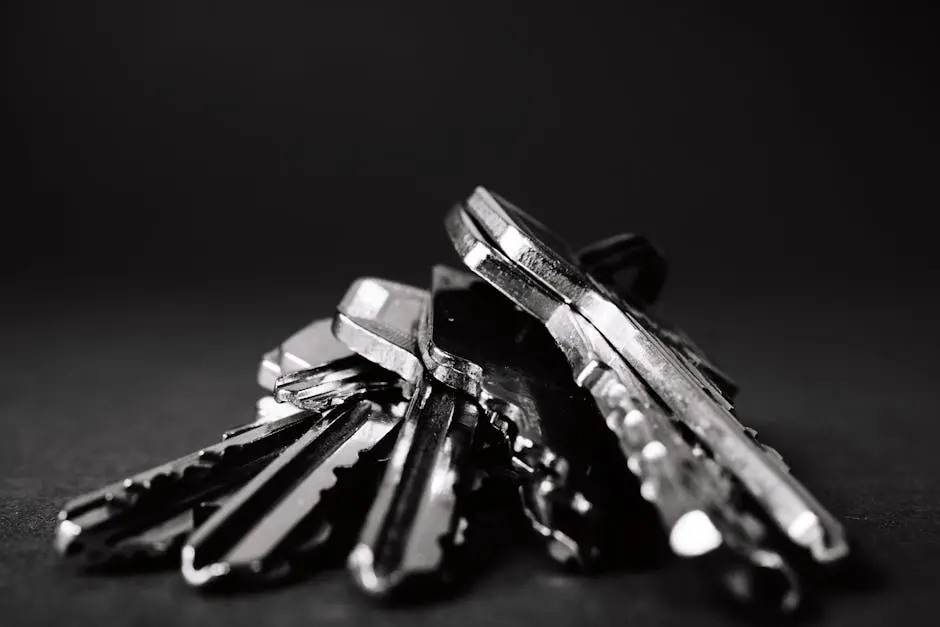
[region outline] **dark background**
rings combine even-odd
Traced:
[[[480,183],[498,191],[579,244],[626,229],[648,234],[669,256],[675,271],[662,308],[738,378],[741,414],[786,456],[800,477],[846,522],[889,578],[880,592],[836,597],[825,612],[831,625],[928,624],[940,608],[935,565],[940,555],[936,358],[938,306],[936,292],[936,30],[925,12],[895,6],[823,8],[816,4],[755,10],[746,4],[558,3],[205,2],[33,2],[6,3],[0,216],[2,377],[0,384],[0,603],[12,623],[326,623],[679,624],[725,618],[672,589],[668,572],[613,574],[590,580],[563,578],[524,550],[451,603],[385,613],[362,602],[338,571],[286,590],[230,599],[202,599],[169,574],[122,578],[80,577],[57,565],[50,546],[55,514],[66,498],[198,447],[252,414],[255,364],[262,352],[313,318],[328,315],[350,280],[365,273],[423,284],[433,262],[456,262],[440,224],[445,210]]]

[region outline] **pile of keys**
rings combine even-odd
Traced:
[[[736,385],[681,332],[651,317],[650,309],[665,281],[666,265],[660,253],[643,237],[622,234],[575,252],[534,219],[492,192],[480,188],[446,215],[445,232],[470,273],[436,265],[429,290],[375,278],[359,278],[350,287],[331,318],[317,320],[262,357],[258,382],[271,393],[258,402],[256,421],[225,432],[218,443],[70,501],[60,513],[55,546],[62,558],[90,569],[168,562],[178,564],[187,583],[200,589],[267,585],[340,559],[365,595],[386,601],[453,585],[472,552],[472,535],[485,536],[486,512],[498,512],[496,528],[524,527],[562,567],[589,572],[605,568],[644,545],[661,544],[725,597],[745,606],[789,615],[804,604],[807,580],[846,560],[850,548],[841,524],[793,477],[780,455],[739,422],[732,407]]]

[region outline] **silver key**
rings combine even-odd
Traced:
[[[313,322],[292,335],[279,346],[264,354],[260,363],[257,378],[259,385],[272,393],[279,377],[290,375],[305,381],[306,395],[295,404],[280,402],[272,396],[262,397],[257,403],[256,419],[252,422],[235,427],[224,432],[223,438],[231,437],[266,423],[305,409],[323,410],[334,404],[340,404],[347,395],[358,391],[362,383],[370,380],[371,375],[387,380],[378,373],[372,364],[361,358],[335,339],[331,330],[332,318],[323,318]]]
[[[461,522],[458,511],[459,501],[469,488],[470,473],[467,466],[473,436],[479,417],[479,410],[476,404],[445,387],[424,378],[418,383],[380,488],[357,544],[349,556],[348,565],[358,586],[372,596],[387,597],[415,584],[431,584],[431,576],[441,576],[445,582],[450,575],[445,565],[446,553],[454,545]]]
[[[371,596],[383,598],[398,594],[417,582],[427,582],[430,575],[448,575],[445,560],[447,550],[456,540],[460,524],[459,503],[472,477],[469,454],[479,412],[476,405],[426,377],[415,343],[415,326],[427,305],[427,293],[408,286],[376,279],[361,279],[353,284],[340,304],[334,322],[334,334],[353,350],[411,382],[415,389],[377,496],[364,526],[358,543],[349,556],[348,566],[358,586]]]
[[[442,266],[434,267],[430,303],[418,329],[419,346],[425,367],[435,379],[477,399],[499,431],[505,435],[514,468],[522,475],[519,488],[522,504],[533,529],[545,539],[550,556],[565,565],[593,566],[598,557],[597,513],[593,505],[575,486],[584,483],[590,463],[590,432],[577,424],[591,418],[597,409],[583,404],[583,392],[573,383],[568,365],[549,334],[537,321],[512,306],[504,297],[476,277]]]
[[[259,400],[255,421],[225,431],[221,442],[176,460],[148,470],[70,501],[60,513],[55,545],[61,556],[90,567],[118,562],[163,560],[175,552],[196,524],[195,518],[219,506],[278,453],[321,418],[320,413],[274,402],[270,396]],[[264,355],[259,371],[259,383],[272,392],[275,378],[299,368],[320,367],[327,387],[342,387],[351,362],[369,370],[374,367],[348,350],[331,335],[329,318],[313,323],[292,336],[280,347]],[[323,397],[322,409],[335,401],[339,395]]]
[[[164,558],[174,550],[193,526],[192,513],[203,502],[224,499],[258,471],[320,418],[318,412],[304,411],[256,426],[189,455],[145,471],[68,502],[60,513],[55,545],[60,555],[89,567],[131,560],[155,560]]]
[[[332,318],[323,318],[313,322],[291,336],[280,345],[263,356],[258,373],[258,382],[264,389],[273,390],[278,377],[288,373],[308,370],[330,364],[339,364],[333,369],[341,373],[345,364],[354,365],[361,362],[346,346],[336,340],[331,331]],[[332,378],[342,378],[335,374]]]
[[[377,449],[400,420],[403,408],[400,390],[391,385],[386,388],[386,399],[374,388],[346,399],[342,404],[327,411],[323,421],[307,431],[225,503],[190,537],[182,551],[182,573],[188,584],[199,587],[224,583],[280,579],[294,572],[298,565],[308,566],[316,560],[311,555],[315,549],[323,550],[330,542],[335,543],[336,532],[325,497],[329,491],[341,489],[343,473],[360,462],[360,458]],[[348,526],[351,516],[348,508],[340,508],[340,514]],[[338,498],[349,498],[348,490]]]
[[[576,382],[592,394],[609,427],[616,435],[631,471],[641,480],[643,496],[655,506],[674,553],[706,566],[708,574],[725,592],[742,602],[769,605],[782,612],[794,611],[801,601],[801,585],[792,568],[777,550],[760,520],[737,507],[733,494],[735,487],[719,466],[685,440],[666,410],[652,397],[623,359],[585,318],[553,296],[511,262],[485,237],[466,213],[458,210],[449,216],[448,228],[460,254],[473,262],[472,269],[543,323],[567,357]]]
[[[272,395],[260,397],[256,403],[256,412],[255,419],[251,422],[240,425],[229,429],[223,432],[222,437],[223,440],[240,434],[265,424],[284,418],[302,411],[301,408],[291,405],[277,402]]]
[[[279,347],[265,354],[259,369],[258,379],[263,388],[274,391],[276,401],[308,409],[321,409],[342,403],[348,395],[360,395],[370,384],[381,390],[397,383],[397,378],[351,351],[334,337],[331,329],[332,319],[326,318],[315,321],[290,337]]]
[[[545,229],[508,202],[479,187],[462,207],[451,212],[447,222],[452,239],[464,248],[464,261],[471,267],[478,265],[478,250],[462,231],[461,224],[471,219],[482,235],[514,265],[522,269],[557,302],[567,303],[591,323],[673,413],[676,419],[684,423],[709,450],[720,465],[728,469],[758,502],[780,530],[795,544],[808,550],[814,559],[823,564],[838,561],[849,553],[849,545],[842,525],[790,474],[749,435],[735,417],[730,402],[715,383],[699,369],[684,351],[673,350],[661,336],[659,326],[646,314],[618,298],[580,269],[562,245],[540,237]],[[516,303],[530,299],[526,294],[517,294]]]

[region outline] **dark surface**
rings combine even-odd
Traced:
[[[222,429],[249,418],[259,390],[252,382],[259,355],[308,320],[329,313],[341,290],[307,288],[280,308],[262,307],[262,299],[278,299],[279,289],[155,289],[143,297],[113,286],[109,291],[87,292],[68,300],[68,316],[57,301],[34,302],[28,316],[9,315],[1,340],[14,359],[0,383],[4,435],[0,443],[0,602],[12,624],[65,622],[69,624],[296,624],[310,621],[322,624],[596,624],[720,624],[726,619],[688,590],[668,587],[676,578],[668,569],[608,574],[592,580],[563,576],[527,548],[502,557],[495,569],[452,600],[416,609],[381,610],[362,599],[342,571],[325,573],[280,591],[210,599],[191,591],[172,573],[123,576],[82,576],[57,564],[51,545],[56,510],[69,497],[212,441]],[[871,300],[863,293],[818,294],[817,307],[797,305],[778,292],[763,299],[729,298],[718,304],[696,297],[693,287],[671,299],[668,310],[681,317],[690,333],[736,374],[743,389],[739,406],[743,416],[787,456],[795,471],[846,524],[889,577],[882,590],[827,599],[825,615],[831,625],[930,624],[938,609],[936,565],[940,557],[940,462],[937,455],[935,360],[937,307],[906,295],[903,301]],[[904,329],[886,327],[904,314]]]
[[[940,559],[937,353],[936,144],[935,26],[926,15],[903,8],[825,10],[818,4],[753,10],[750,3],[709,3],[709,11],[659,3],[543,3],[537,10],[507,2],[447,3],[171,1],[152,3],[33,0],[4,6],[4,88],[0,149],[6,158],[0,194],[0,624],[28,624],[599,624],[659,625],[721,622],[669,570],[613,574],[589,580],[561,576],[532,552],[507,553],[497,569],[451,601],[416,609],[378,610],[357,595],[342,573],[328,573],[284,590],[227,598],[201,598],[170,573],[94,578],[69,572],[56,562],[51,544],[56,511],[66,498],[191,450],[253,414],[255,369],[261,353],[315,317],[329,314],[351,279],[364,274],[426,284],[432,263],[455,263],[440,224],[446,209],[480,183],[498,191],[579,245],[624,229],[644,233],[666,253],[676,271],[666,290],[665,311],[739,381],[741,415],[786,456],[798,474],[847,525],[888,575],[882,591],[835,597],[824,609],[828,625],[934,624],[940,609]]]

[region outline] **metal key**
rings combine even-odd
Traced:
[[[596,414],[596,408],[585,405],[583,392],[573,383],[567,362],[541,324],[516,308],[495,290],[476,277],[442,266],[433,268],[431,299],[418,330],[419,346],[427,371],[437,380],[477,399],[492,421],[506,437],[514,468],[523,476],[518,486],[522,504],[534,530],[545,539],[550,556],[563,564],[590,567],[598,558],[597,515],[601,515],[576,486],[583,486],[592,455],[590,432],[578,426],[585,412]]]
[[[321,417],[316,411],[305,411],[262,424],[171,462],[161,465],[72,500],[60,512],[55,544],[60,555],[88,566],[98,566],[119,561],[164,558],[174,550],[193,526],[192,511],[205,501],[223,499],[251,477]]]
[[[266,397],[259,400],[255,421],[227,430],[218,443],[72,500],[60,512],[55,544],[60,555],[89,568],[117,562],[162,560],[173,554],[196,525],[196,519],[221,506],[226,499],[295,439],[322,417],[318,411],[302,411],[294,406],[272,404],[273,399]],[[323,388],[343,387],[351,362],[358,363],[361,368],[374,370],[373,366],[349,351],[332,336],[327,318],[305,327],[263,358],[258,381],[269,390],[273,389],[273,375],[287,373],[299,367],[320,367],[328,383]],[[343,394],[321,396],[320,408],[327,407]]]
[[[300,562],[296,550],[305,543],[308,550],[325,547],[331,538],[331,527],[323,509],[323,497],[336,481],[336,473],[353,467],[361,455],[378,446],[402,415],[394,406],[401,401],[401,386],[397,378],[350,351],[333,337],[331,319],[322,319],[310,324],[264,356],[258,373],[259,384],[272,387],[277,404],[268,410],[274,415],[284,408],[302,407],[324,411],[324,418],[305,433],[209,517],[182,550],[182,573],[191,586],[204,586],[249,579],[274,580],[292,573]],[[381,407],[364,398],[384,401]]]
[[[273,391],[277,402],[307,409],[321,409],[342,403],[350,395],[361,395],[371,387],[381,391],[389,387],[398,387],[400,379],[351,351],[334,337],[331,329],[332,319],[328,318],[315,321],[291,337],[278,348],[266,354],[261,363],[258,378],[262,386]]]
[[[426,377],[416,346],[415,326],[427,305],[427,293],[407,286],[377,279],[361,279],[353,284],[338,307],[333,329],[336,336],[361,355],[411,381],[415,388],[378,493],[356,546],[349,555],[348,566],[357,585],[371,596],[383,598],[400,594],[416,582],[428,582],[430,575],[448,575],[444,557],[457,539],[461,519],[459,509],[461,498],[473,477],[469,462],[469,454],[479,414],[476,404]]]
[[[350,394],[361,392],[362,386],[372,381],[386,383],[390,379],[372,364],[355,354],[334,338],[331,330],[332,318],[323,318],[313,322],[292,335],[279,346],[264,354],[260,362],[257,379],[260,386],[273,393],[277,379],[285,375],[290,375],[303,382],[304,394],[292,404],[269,396],[263,397],[258,401],[256,419],[252,422],[235,427],[224,432],[223,438],[231,437],[266,423],[305,409],[323,410],[340,403]],[[290,387],[281,392],[281,397],[290,397]]]
[[[686,441],[670,415],[648,391],[617,352],[586,319],[552,295],[504,256],[481,232],[467,214],[458,211],[451,214],[447,227],[460,254],[478,274],[543,323],[567,357],[576,382],[592,394],[610,430],[615,433],[631,470],[641,480],[643,496],[655,506],[674,553],[703,565],[712,581],[733,598],[744,603],[766,605],[783,612],[795,611],[801,601],[801,587],[795,572],[779,552],[761,521],[741,507],[735,495],[736,486],[716,463]]]
[[[360,458],[378,450],[400,420],[403,407],[400,387],[389,383],[383,396],[375,386],[347,398],[342,404],[327,411],[323,421],[307,431],[225,503],[190,537],[182,551],[182,573],[187,582],[195,587],[225,583],[280,579],[315,561],[309,554],[337,542],[334,515],[342,516],[345,525],[356,524],[348,507],[336,512],[327,505],[327,495],[333,490],[339,499],[349,498],[349,490],[342,491],[344,473],[360,462]]]
[[[777,460],[755,441],[734,415],[730,400],[684,350],[674,350],[658,324],[645,313],[618,298],[583,271],[572,259],[566,248],[538,236],[544,229],[515,206],[479,187],[462,207],[455,208],[447,219],[452,240],[469,244],[464,257],[469,266],[476,266],[478,254],[460,225],[469,220],[478,228],[479,232],[515,266],[522,269],[556,301],[567,303],[593,325],[672,412],[707,448],[721,466],[729,470],[791,541],[807,550],[817,562],[828,563],[837,562],[849,554],[849,544],[842,526]]]
[[[334,372],[344,373],[344,366],[354,367],[364,361],[351,353],[347,347],[335,339],[331,330],[332,318],[323,318],[313,322],[291,336],[279,346],[264,355],[260,364],[257,378],[260,386],[273,392],[277,378],[288,373],[308,370],[328,364],[334,364]],[[341,378],[341,374],[334,374],[331,379]]]

